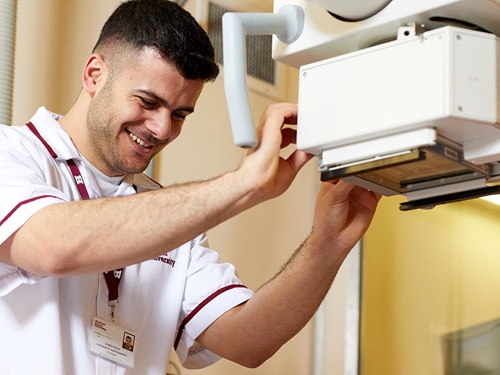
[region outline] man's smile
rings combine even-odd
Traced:
[[[132,133],[129,131],[128,133],[131,139],[139,145],[140,147],[145,148],[152,148],[153,146],[148,144],[143,140],[136,135]]]

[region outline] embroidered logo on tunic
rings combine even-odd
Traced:
[[[175,260],[171,259],[170,257],[167,252],[167,254],[165,254],[153,259],[154,260],[159,261],[166,264],[172,266],[173,268],[175,264]]]

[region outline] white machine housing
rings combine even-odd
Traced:
[[[495,180],[497,162],[500,158],[500,109],[498,92],[500,87],[500,45],[498,37],[482,30],[500,31],[500,3],[496,1],[416,1],[394,0],[373,17],[361,22],[349,23],[334,19],[330,13],[322,8],[326,0],[308,1],[288,1],[284,3],[303,6],[306,14],[303,34],[295,42],[287,45],[276,41],[274,58],[300,68],[298,138],[298,148],[319,156],[322,179],[343,178],[386,195],[403,194],[411,201],[418,201],[416,206],[428,207],[440,202],[440,195],[457,201],[469,190],[473,196]],[[284,2],[275,0],[275,11]],[[310,2],[322,2],[321,8]],[[401,207],[412,209],[412,204]],[[453,27],[449,24],[469,27]]]
[[[440,204],[500,192],[500,187],[494,186],[500,174],[500,68],[500,0],[370,0],[366,10],[376,12],[357,22],[347,22],[335,12],[345,0],[274,0],[274,12],[279,14],[290,8],[299,13],[301,26],[291,42],[281,37],[274,38],[273,55],[275,59],[300,70],[298,134],[297,147],[320,157],[319,167],[323,180],[343,178],[385,195],[404,194],[409,200],[400,209],[427,208]],[[360,16],[352,6],[342,12]]]
[[[418,35],[403,36],[395,41],[303,66],[300,71],[298,148],[321,157],[323,175],[326,179],[353,176],[369,181],[368,185],[359,180],[354,181],[387,195],[420,191],[432,187],[454,185],[458,182],[473,180],[490,176],[490,168],[483,164],[494,163],[500,158],[500,135],[498,102],[500,42],[496,35],[448,26]],[[423,155],[416,153],[412,159],[407,156],[424,147]]]
[[[274,12],[278,13],[283,7],[293,5],[303,9],[305,16],[303,31],[300,36],[292,43],[286,43],[274,38],[273,57],[277,60],[298,69],[303,65],[351,52],[361,50],[382,42],[396,39],[398,28],[414,23],[419,26],[424,25],[427,31],[449,25],[476,26],[500,36],[500,0],[393,0],[377,13],[371,17],[359,22],[348,22],[342,21],[332,16],[328,9],[334,9],[344,2],[356,3],[360,8],[366,5],[364,0],[274,0]],[[372,6],[368,1],[368,8]]]

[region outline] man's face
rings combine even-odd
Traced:
[[[203,80],[188,80],[184,78],[153,49],[145,49],[141,53],[131,54],[132,58],[123,63],[119,71],[104,75],[99,87],[89,107],[87,121],[87,136],[89,143],[89,153],[86,158],[106,175],[113,176],[129,173],[139,173],[145,170],[153,156],[179,135],[186,116],[193,112],[197,100],[204,85]]]

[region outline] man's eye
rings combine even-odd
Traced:
[[[148,109],[152,109],[156,107],[156,103],[153,102],[145,99],[144,98],[140,98],[140,99],[142,106]]]
[[[172,115],[176,120],[180,120],[182,121],[186,119],[187,115],[183,113],[173,113],[173,115]]]

